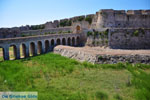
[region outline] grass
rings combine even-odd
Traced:
[[[38,100],[135,100],[134,93],[137,90],[131,85],[127,85],[131,78],[132,78],[132,74],[127,70],[126,66],[130,66],[135,68],[139,68],[143,70],[144,70],[150,67],[149,65],[138,64],[134,65],[128,64],[107,64],[99,65],[95,64],[95,65],[88,63],[87,62],[81,63],[75,60],[66,58],[56,54],[50,53],[46,54],[40,56],[32,57],[25,59],[18,60],[12,61],[5,61],[0,63],[0,91],[37,91],[38,93]],[[149,69],[146,71],[149,72]]]

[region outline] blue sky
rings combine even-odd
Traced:
[[[112,9],[119,10],[123,9],[127,10],[134,9],[150,9],[150,0],[0,0],[0,27],[12,27],[26,25],[31,25],[40,24],[44,23],[48,21],[52,21],[56,19],[60,19],[67,18],[80,15],[93,14],[94,14],[101,9]]]

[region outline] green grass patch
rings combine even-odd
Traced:
[[[28,59],[24,59],[12,61],[5,61],[0,63],[0,91],[37,91],[39,96],[37,100],[123,100],[135,100],[134,98],[134,94],[137,89],[132,85],[129,86],[127,85],[133,76],[131,72],[126,69],[129,67],[133,67],[136,69],[146,70],[149,74],[150,70],[149,69],[150,65],[138,64],[127,64],[129,63],[124,64],[120,63],[116,64],[102,64],[102,65],[87,63],[89,62],[84,62],[82,63],[75,60],[64,57],[61,56],[56,54],[50,53],[46,54],[44,54],[39,56],[27,58]]]

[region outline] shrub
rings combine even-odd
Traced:
[[[94,39],[97,35],[98,37],[99,32],[97,31],[95,31],[94,34]]]
[[[139,31],[137,29],[133,34],[134,36],[138,36],[139,35]]]
[[[59,24],[59,25],[63,27],[66,26],[71,26],[72,23],[71,20],[61,20]]]
[[[84,16],[80,16],[78,19],[78,21],[83,21],[84,20]]]
[[[118,94],[117,94],[113,96],[115,98],[113,99],[119,100],[123,100],[123,98]]]
[[[101,56],[99,56],[98,59],[101,60],[104,58]]]
[[[44,29],[46,27],[43,25],[33,25],[29,28],[32,30]]]
[[[108,44],[108,40],[105,40],[105,43]]]
[[[108,36],[108,30],[109,32],[108,28],[105,32],[104,30],[104,35],[107,36]]]
[[[92,17],[88,16],[85,18],[85,21],[88,21],[90,25],[92,22]]]
[[[87,33],[87,36],[91,36],[92,34],[91,30],[90,32],[89,30]]]
[[[67,26],[67,20],[64,20],[60,21],[59,25],[60,23],[60,26],[65,27],[63,26]]]
[[[68,22],[67,20],[66,26],[71,26],[72,24],[71,20],[69,20]]]
[[[102,100],[108,100],[108,95],[106,93],[100,92],[96,92],[95,96],[96,96],[97,99]]]
[[[21,34],[21,37],[25,37],[26,35],[25,34]]]

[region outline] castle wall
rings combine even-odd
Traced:
[[[108,35],[109,41],[108,39],[109,43],[110,44],[108,44],[110,48],[117,49],[150,49],[150,29],[128,29],[130,28],[122,29],[124,28],[120,29],[119,28],[117,29],[109,29],[109,37]]]
[[[93,22],[91,27],[96,29],[103,28],[139,28],[141,27],[146,28],[150,28],[150,10],[127,10],[129,11],[121,10],[117,10],[110,9],[106,10],[102,10],[96,13],[95,18],[94,16]]]

